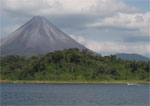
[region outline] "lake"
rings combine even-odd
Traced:
[[[124,84],[32,84],[6,83],[1,83],[1,106],[149,106],[149,98],[150,100],[149,93],[149,84],[130,85]]]

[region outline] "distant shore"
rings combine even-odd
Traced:
[[[47,83],[54,84],[56,83],[57,84],[61,83],[59,84],[122,84],[131,83],[146,84],[150,84],[150,82],[148,81],[127,81],[125,80],[121,81],[123,80],[118,81],[120,80],[116,81],[33,81],[19,80],[13,80],[15,81],[9,80],[0,80],[0,83],[28,83],[39,84],[43,84],[41,83],[45,84],[49,84]]]

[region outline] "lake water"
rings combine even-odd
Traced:
[[[150,100],[149,93],[149,84],[133,85],[128,86],[127,84],[28,84],[8,83],[1,83],[1,106],[149,106],[149,98]]]

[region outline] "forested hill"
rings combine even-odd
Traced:
[[[149,66],[149,62],[141,62],[131,61],[118,59],[114,56],[115,55],[102,57],[103,56],[95,56],[91,53],[86,50],[79,51],[78,49],[68,49],[61,51],[57,51],[45,55],[29,57],[11,56],[2,57],[0,58],[1,62],[1,80],[36,80],[65,81],[93,81],[91,80],[98,81],[103,81],[108,80],[106,81],[119,80],[139,80],[150,81],[149,77],[150,73],[149,72],[150,68]]]
[[[127,60],[131,60],[142,61],[150,61],[150,59],[141,55],[137,54],[133,54],[123,53],[117,53],[116,55],[115,53],[116,57]]]

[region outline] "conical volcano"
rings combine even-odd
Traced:
[[[0,39],[1,55],[4,56],[11,55],[30,56],[34,56],[44,54],[58,50],[60,50],[72,48],[77,48],[81,50],[86,48],[74,40],[51,23],[45,18],[41,16],[35,16],[25,24],[19,28],[17,30],[1,40]]]

